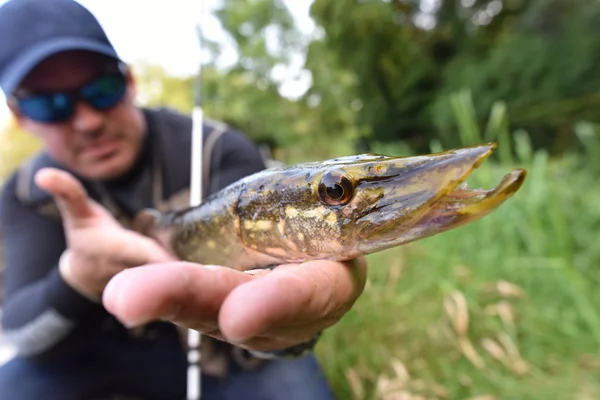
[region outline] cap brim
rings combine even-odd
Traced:
[[[28,73],[43,60],[52,55],[63,51],[74,50],[86,50],[106,55],[118,59],[120,59],[114,48],[107,44],[91,40],[72,37],[52,39],[35,46],[22,53],[8,65],[1,79],[0,84],[5,94],[12,93]]]

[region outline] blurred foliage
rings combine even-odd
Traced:
[[[475,125],[482,128],[488,111],[497,100],[503,101],[505,114],[509,116],[512,131],[527,130],[535,149],[545,148],[552,154],[581,149],[576,128],[581,121],[600,122],[596,110],[600,105],[600,74],[595,73],[600,57],[600,40],[593,34],[600,19],[600,5],[586,0],[420,0],[370,1],[348,0],[313,0],[311,14],[317,24],[316,32],[308,38],[300,34],[287,10],[279,0],[257,0],[250,2],[228,0],[216,13],[241,57],[228,69],[217,69],[212,61],[206,61],[203,71],[203,102],[207,115],[227,121],[245,131],[256,140],[272,143],[286,159],[327,157],[341,153],[387,148],[401,148],[419,152],[427,151],[433,139],[447,148],[463,144],[454,115],[453,94],[468,91],[473,100]],[[157,67],[148,67],[141,74],[142,81],[149,74],[164,82],[165,91],[153,93],[148,104],[167,103],[189,112],[192,106],[194,77],[179,79],[168,77]],[[303,67],[311,75],[311,85],[299,99],[284,98],[279,91],[281,73],[293,60],[293,54],[307,54]],[[207,42],[214,58],[220,53],[219,43]]]
[[[41,148],[41,142],[35,137],[19,127],[16,120],[11,117],[6,122],[0,129],[0,187],[2,184],[3,180],[7,178],[9,174],[13,171],[26,159],[31,156]]]

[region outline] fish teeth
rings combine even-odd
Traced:
[[[462,183],[462,184],[457,187],[457,189],[461,190],[465,190],[468,189],[467,183],[465,182]]]

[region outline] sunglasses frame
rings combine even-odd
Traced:
[[[127,80],[127,67],[121,60],[116,63],[112,63],[105,68],[102,72],[93,78],[81,85],[76,89],[63,91],[49,91],[31,92],[21,89],[21,93],[16,92],[7,97],[7,101],[14,107],[22,113],[28,118],[37,122],[50,124],[55,123],[63,123],[69,120],[74,115],[75,109],[75,105],[81,100],[91,107],[97,110],[106,110],[111,108],[118,104],[123,98],[126,92]],[[62,118],[48,120],[38,119],[24,112],[21,106],[21,102],[26,100],[31,97],[49,95],[55,95],[57,94],[65,95],[68,100],[72,102],[73,106],[70,112]],[[88,100],[82,92],[87,86],[101,79],[105,78],[115,76],[123,80],[124,89],[118,99],[114,101],[114,103],[107,107],[99,107]]]

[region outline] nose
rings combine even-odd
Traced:
[[[93,134],[99,131],[104,122],[104,117],[101,111],[97,110],[83,102],[79,101],[76,105],[74,114],[72,118],[72,125],[75,131],[89,134]]]

